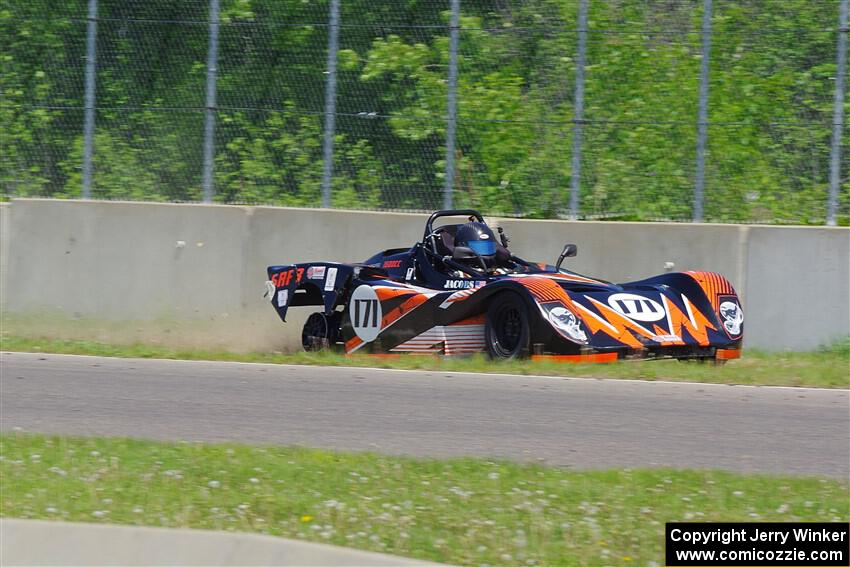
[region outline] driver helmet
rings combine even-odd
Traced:
[[[492,230],[485,223],[472,221],[460,226],[457,230],[455,236],[455,246],[462,246],[470,248],[484,260],[487,266],[492,266],[495,260],[496,252],[496,238]]]

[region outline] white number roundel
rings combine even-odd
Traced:
[[[367,285],[362,285],[354,290],[348,307],[349,317],[355,334],[365,342],[371,342],[377,337],[381,329],[382,317],[382,311],[381,304],[373,288]]]
[[[626,293],[618,293],[611,295],[608,299],[608,304],[616,311],[635,321],[650,322],[661,320],[666,314],[664,308],[657,302],[652,299],[638,295]]]

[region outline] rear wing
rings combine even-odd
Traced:
[[[288,307],[308,306],[312,305],[323,306],[326,313],[333,311],[355,269],[353,265],[328,262],[315,262],[289,265],[276,265],[267,267],[268,280],[266,284],[266,296],[270,301],[284,323]]]

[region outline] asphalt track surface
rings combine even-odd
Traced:
[[[161,440],[218,441],[305,446],[433,457],[462,456],[498,457],[582,469],[633,467],[713,468],[733,471],[823,475],[847,479],[850,474],[850,390],[828,390],[453,373],[352,368],[105,358],[46,354],[2,353],[0,360],[0,429],[71,435],[136,437]]]

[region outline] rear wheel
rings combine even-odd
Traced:
[[[488,353],[491,359],[504,360],[527,358],[529,354],[530,335],[529,320],[526,306],[522,299],[515,293],[502,293],[493,299],[487,312],[485,330],[485,340]]]
[[[337,318],[333,316],[329,316],[324,313],[317,312],[311,314],[306,321],[302,330],[302,346],[307,351],[316,351],[330,348],[336,343],[338,323]]]

